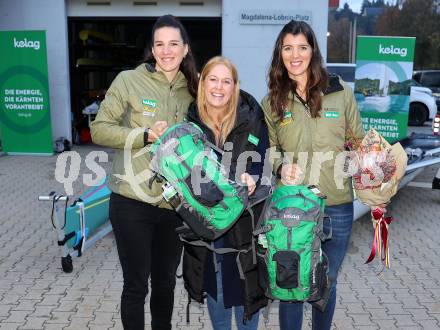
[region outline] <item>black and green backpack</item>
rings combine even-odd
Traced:
[[[305,301],[312,302],[323,299],[329,286],[328,279],[328,260],[321,248],[321,242],[328,238],[323,234],[323,226],[325,198],[316,187],[282,185],[275,189],[271,197],[267,200],[258,224],[254,233],[258,238],[258,259],[260,274],[260,284],[269,298],[284,301]]]
[[[175,209],[193,232],[195,237],[210,241],[214,240],[226,232],[236,221],[247,207],[248,201],[247,187],[236,183],[228,179],[212,150],[217,148],[209,142],[203,132],[195,123],[185,122],[170,127],[151,147],[152,159],[152,168],[165,182],[163,196]]]

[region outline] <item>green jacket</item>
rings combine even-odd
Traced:
[[[172,207],[161,198],[162,189],[161,184],[154,180],[150,186],[149,180],[152,175],[149,165],[151,160],[149,153],[145,148],[144,137],[145,128],[151,128],[156,121],[161,120],[166,121],[169,126],[182,121],[186,116],[188,107],[193,99],[187,88],[187,81],[182,72],[179,71],[175,79],[170,83],[162,72],[156,70],[150,64],[142,64],[134,70],[123,71],[116,77],[108,90],[97,115],[91,126],[92,139],[94,143],[116,149],[113,164],[112,173],[109,177],[108,185],[110,190],[126,197],[147,202],[165,208]]]
[[[343,177],[342,173],[346,156],[343,154],[345,141],[351,138],[361,139],[364,135],[361,119],[353,93],[350,87],[336,76],[331,76],[328,88],[322,97],[322,109],[318,118],[311,118],[307,113],[304,105],[293,93],[289,93],[288,100],[288,106],[282,121],[278,120],[277,116],[272,112],[268,95],[263,99],[262,105],[268,127],[271,146],[281,153],[281,157],[273,159],[275,174],[282,162],[285,155],[291,161],[299,165],[305,174],[303,184],[315,184],[327,197],[327,205],[336,205],[346,203],[353,200],[351,185],[351,178]]]

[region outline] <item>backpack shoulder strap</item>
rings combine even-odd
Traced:
[[[260,234],[266,233],[272,229],[272,225],[264,225],[264,222],[267,216],[267,214],[270,209],[272,204],[272,200],[270,197],[272,194],[272,189],[267,197],[260,216],[257,223],[256,228],[255,230],[254,228],[253,234],[254,236],[258,236]]]
[[[187,240],[181,236],[179,236],[180,240],[185,243],[191,245],[199,247],[206,247],[209,251],[213,252],[214,262],[214,267],[216,274],[218,270],[215,254],[220,254],[237,253],[236,261],[241,280],[245,280],[243,269],[239,258],[241,253],[246,253],[253,249],[252,247],[248,249],[240,249],[242,250],[231,248],[214,248],[214,242],[209,243],[205,241],[201,240],[197,240],[191,241]]]
[[[206,146],[212,149],[221,155],[225,154],[224,153],[224,151],[206,139],[204,141],[205,146]]]

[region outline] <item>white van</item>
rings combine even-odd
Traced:
[[[428,88],[421,86],[417,81],[413,80],[410,95],[410,104],[408,124],[412,126],[422,126],[427,120],[431,120],[437,115],[437,107],[435,99],[432,94],[432,91]],[[337,74],[354,89],[355,73],[356,65],[347,63],[327,63],[327,70],[331,73]]]

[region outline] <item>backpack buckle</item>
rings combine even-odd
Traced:
[[[316,195],[320,198],[325,199],[327,199],[327,196],[321,192],[319,188],[315,185],[309,185],[308,188],[309,189]]]
[[[177,208],[180,203],[180,198],[179,200],[178,194],[175,188],[168,182],[167,182],[161,187],[163,188],[163,192],[162,195],[166,202],[167,202],[174,207],[172,208]]]

